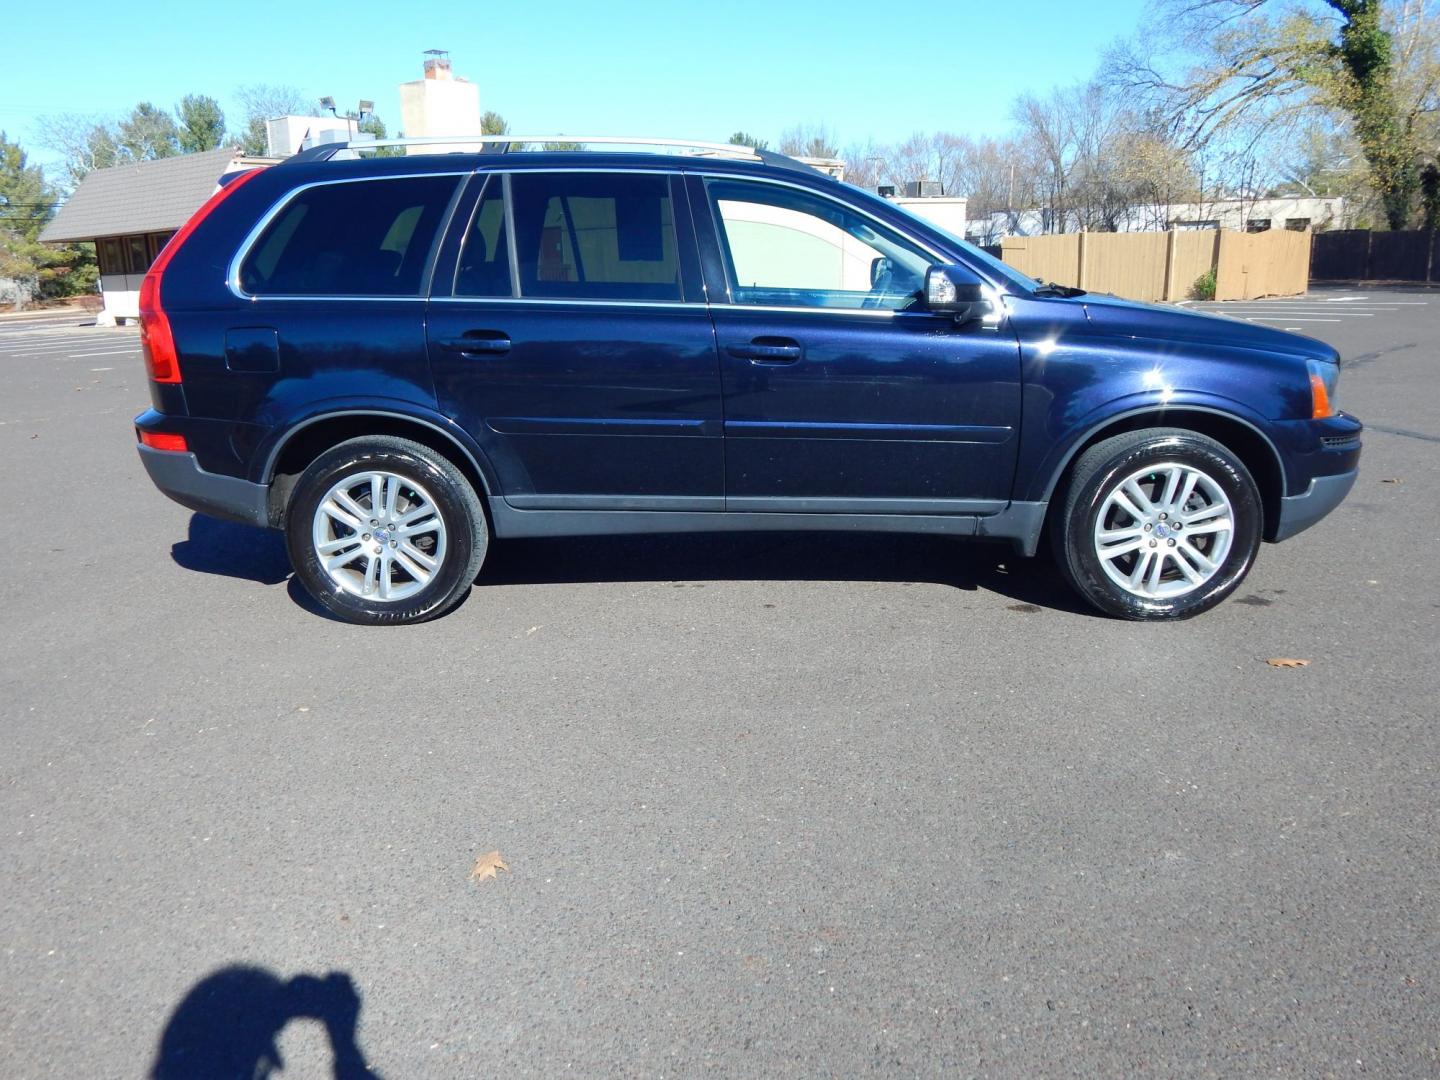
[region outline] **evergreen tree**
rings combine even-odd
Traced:
[[[178,145],[182,153],[203,152],[221,147],[225,140],[225,118],[218,101],[211,96],[191,94],[183,97],[176,109],[179,119]]]
[[[10,284],[3,286],[17,311],[33,298],[67,295],[93,288],[95,277],[93,252],[88,245],[69,245],[58,249],[39,243],[39,234],[54,215],[59,197],[39,166],[30,164],[24,150],[0,131],[0,280]]]

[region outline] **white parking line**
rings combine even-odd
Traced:
[[[130,354],[138,352],[138,348],[126,348],[124,349],[70,354],[68,358],[85,358],[99,356]]]
[[[1286,313],[1300,315],[1333,315],[1343,318],[1366,317],[1372,317],[1376,314],[1384,314],[1384,312],[1363,312],[1347,310],[1323,309],[1285,309],[1266,307],[1247,307],[1232,309],[1238,314],[1282,314]]]
[[[1344,303],[1361,302],[1369,299],[1369,293],[1365,295],[1328,298],[1316,297],[1312,298],[1315,302],[1336,303]],[[1428,301],[1413,301],[1381,300],[1380,303],[1393,304],[1405,306],[1428,306]]]
[[[1254,321],[1289,322],[1307,323],[1314,322],[1337,323],[1344,321],[1338,318],[1304,318],[1292,319],[1288,317],[1276,316],[1258,316],[1256,317],[1248,317],[1243,321]]]
[[[40,343],[22,343],[14,346],[6,345],[0,346],[0,351],[13,353],[20,352],[28,353],[40,351],[48,351],[92,347],[110,343],[92,342],[46,342]]]
[[[62,341],[19,344],[14,346],[0,344],[0,353],[27,354],[93,348],[108,348],[129,345],[139,348],[139,341],[131,342],[123,340],[101,341],[90,340],[88,341]]]

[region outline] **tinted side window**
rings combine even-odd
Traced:
[[[516,248],[522,296],[558,298],[675,301],[682,299],[678,252],[669,177],[649,174],[517,173],[512,176]]]
[[[918,302],[930,258],[912,243],[861,214],[831,200],[777,185],[713,180],[706,183],[724,240],[733,300],[739,304],[903,310]]]
[[[454,292],[457,296],[480,297],[511,297],[512,290],[502,177],[495,175],[488,178],[483,195],[476,208],[466,235],[456,276]]]
[[[326,183],[300,192],[283,207],[251,249],[240,271],[240,288],[255,295],[321,295],[418,296],[435,235],[459,179],[451,175]]]

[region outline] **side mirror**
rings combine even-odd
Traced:
[[[980,320],[993,313],[993,305],[984,295],[983,288],[965,268],[950,264],[931,265],[927,270],[925,280],[925,307],[931,313],[952,315],[957,323],[964,324]]]

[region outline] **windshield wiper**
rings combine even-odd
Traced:
[[[1087,290],[1040,281],[1038,288],[1033,291],[1036,296],[1070,298],[1085,295]]]

